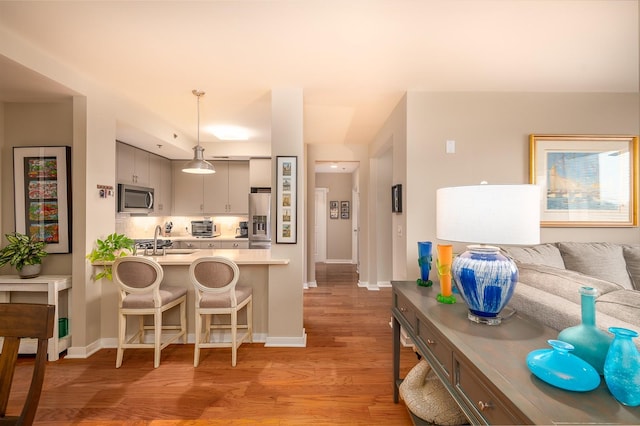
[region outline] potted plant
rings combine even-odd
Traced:
[[[135,248],[135,242],[124,234],[112,233],[103,240],[98,238],[96,241],[96,247],[85,257],[93,263],[100,262],[103,267],[102,271],[98,273],[93,277],[95,281],[105,278],[112,280],[112,271],[111,264],[116,258],[132,254]]]
[[[28,236],[17,232],[4,235],[9,242],[9,244],[0,250],[0,267],[8,263],[17,270],[21,278],[32,278],[40,275],[42,259],[49,254],[44,249],[46,243],[37,239],[37,235]]]

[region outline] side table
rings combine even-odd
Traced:
[[[21,292],[38,292],[47,294],[47,303],[55,306],[54,329],[54,336],[49,340],[48,347],[48,361],[54,361],[59,359],[59,354],[71,346],[71,335],[69,330],[66,336],[59,337],[59,320],[61,308],[63,312],[70,321],[71,305],[71,290],[72,284],[70,275],[42,275],[35,278],[23,279],[16,275],[0,275],[0,302],[11,303],[11,294]],[[21,345],[21,353],[35,353],[35,345],[30,345],[30,341],[24,341]],[[65,302],[61,307],[60,298],[60,292],[66,292],[66,298]]]

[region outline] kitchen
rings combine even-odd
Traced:
[[[163,266],[166,283],[188,287],[188,317],[192,317],[193,293],[187,274],[188,266],[196,257],[204,255],[223,255],[237,262],[241,272],[239,283],[252,286],[254,294],[254,341],[269,343],[269,316],[277,316],[276,307],[269,305],[269,268],[289,264],[287,259],[271,258],[271,158],[228,159],[212,161],[217,173],[206,175],[189,174],[181,172],[186,160],[170,160],[119,141],[116,144],[117,208],[115,231],[135,240],[138,253],[152,256]],[[116,301],[115,288],[106,287],[103,296],[103,302]],[[115,324],[105,324],[106,335],[110,335]],[[189,335],[193,334],[193,324],[189,324]]]

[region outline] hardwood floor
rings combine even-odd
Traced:
[[[391,290],[370,291],[356,286],[357,276],[352,265],[318,265],[317,287],[304,291],[304,324],[308,337],[306,348],[266,348],[261,344],[244,344],[239,348],[237,367],[231,367],[230,349],[203,349],[199,367],[193,368],[193,345],[174,344],[163,350],[160,368],[153,369],[153,351],[145,349],[126,350],[122,368],[115,369],[116,349],[104,349],[87,359],[62,359],[48,364],[43,392],[36,418],[36,425],[196,425],[219,424],[316,425],[410,425],[411,421],[403,402],[394,405],[392,398],[392,333],[390,325]],[[413,350],[402,348],[402,376],[417,362]],[[27,386],[26,379],[18,379],[14,389],[15,398],[23,396]],[[26,377],[31,360],[24,357],[15,376]]]

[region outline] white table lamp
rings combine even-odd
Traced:
[[[540,188],[534,185],[484,185],[442,188],[437,190],[437,239],[479,244],[467,246],[467,251],[454,258],[451,270],[456,285],[469,308],[468,318],[476,322],[493,325],[500,324],[502,319],[499,314],[512,297],[518,278],[518,270],[513,260],[501,254],[499,248],[488,244],[523,245],[538,244],[540,240]]]

